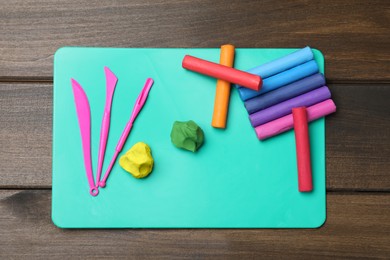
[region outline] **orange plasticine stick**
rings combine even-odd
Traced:
[[[227,115],[228,111],[230,95],[230,82],[225,81],[218,78],[217,82],[213,116],[211,125],[216,128],[226,128]],[[220,64],[230,67],[233,67],[234,60],[235,48],[233,45],[228,44],[221,46],[220,57]]]

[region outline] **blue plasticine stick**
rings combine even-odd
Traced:
[[[297,66],[313,59],[314,57],[313,53],[310,47],[306,46],[308,47],[303,48],[285,56],[267,63],[261,65],[253,68],[247,71],[249,73],[258,75],[264,79],[284,71]]]
[[[273,76],[263,79],[263,85],[260,91],[256,91],[240,87],[238,88],[239,94],[242,100],[245,101],[249,99],[263,94],[291,83],[311,75],[317,73],[318,73],[319,69],[317,64],[315,60],[310,61],[302,64],[288,70],[282,72]]]
[[[318,73],[300,80],[275,90],[259,96],[253,98],[245,101],[245,106],[249,114],[251,114],[274,105],[284,101],[300,95],[325,85],[325,77],[320,73]]]

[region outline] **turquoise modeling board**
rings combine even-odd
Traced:
[[[321,226],[326,218],[325,155],[325,139],[324,118],[310,123],[310,135],[314,191],[309,193],[298,192],[294,131],[289,131],[264,141],[259,141],[248,119],[248,115],[236,89],[232,88],[227,128],[223,130],[211,128],[211,121],[214,102],[216,79],[185,70],[181,65],[183,57],[187,54],[219,63],[220,49],[137,49],[64,47],[56,52],[54,60],[53,156],[52,221],[60,228],[315,228]],[[119,157],[137,142],[146,142],[151,148],[155,163],[153,172],[146,179],[136,179],[122,169],[117,162],[114,166],[105,188],[95,197],[91,196],[84,167],[80,133],[70,78],[76,79],[84,89],[88,97],[91,109],[92,159],[95,177],[100,134],[100,129],[106,94],[104,66],[108,66],[118,78],[112,105],[110,130],[103,168],[104,173],[114,152],[118,140],[133,108],[134,103],[144,84],[146,78],[151,77],[155,81],[146,103],[139,116]],[[183,121],[194,120],[204,131],[206,143],[195,153],[176,148],[170,141],[170,131],[175,120]],[[246,70],[290,53],[296,49],[240,49],[236,49],[235,69]],[[320,51],[314,50],[316,61],[324,74],[324,59]]]

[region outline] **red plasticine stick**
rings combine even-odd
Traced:
[[[311,164],[310,153],[310,147],[308,127],[307,113],[305,107],[301,107],[297,108],[293,108],[292,111],[294,123],[295,138],[296,144],[297,163],[298,169],[298,184],[300,192],[307,192],[312,191],[313,187],[312,180]]]
[[[182,62],[182,67],[189,70],[193,71],[213,77],[219,79],[223,80],[257,91],[259,91],[262,85],[262,80],[259,76],[242,71],[226,66],[211,62],[188,55],[186,55]]]

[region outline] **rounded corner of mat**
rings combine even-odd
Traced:
[[[316,222],[311,226],[309,228],[315,229],[319,229],[323,227],[326,223],[327,219],[327,215],[325,212],[325,214],[318,218]]]
[[[62,219],[58,217],[55,213],[55,211],[56,210],[52,209],[51,219],[54,226],[56,226],[57,228],[64,229],[68,227],[63,223]]]
[[[313,53],[315,58],[317,59],[321,59],[322,63],[323,62],[325,61],[325,57],[322,51],[318,49],[314,48],[312,48]]]

